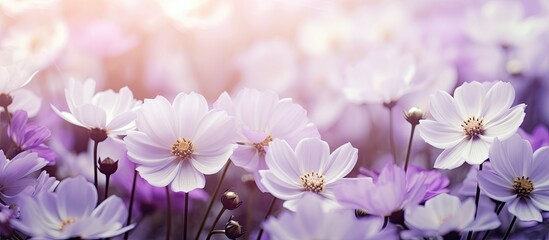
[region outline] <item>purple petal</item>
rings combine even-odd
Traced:
[[[512,180],[507,179],[503,178],[499,175],[492,171],[479,171],[477,177],[478,175],[478,184],[481,189],[490,197],[496,200],[506,202],[515,199],[516,195],[512,186]]]

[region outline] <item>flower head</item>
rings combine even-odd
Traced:
[[[313,193],[320,195],[328,199],[335,200],[333,189],[353,168],[357,161],[358,151],[348,143],[340,147],[330,154],[330,150],[327,143],[317,138],[306,138],[299,142],[294,152],[286,141],[280,140],[276,140],[271,143],[267,155],[266,159],[269,170],[260,170],[261,182],[268,191],[276,197],[285,200],[284,207],[294,210],[296,205],[305,195]]]
[[[47,161],[38,157],[37,153],[33,153],[27,151],[20,153],[11,159],[7,159],[2,150],[0,150],[0,199],[4,202],[9,204],[14,202],[14,198],[19,197],[20,194],[32,194],[37,183],[37,181],[34,174],[43,167],[47,165]]]
[[[405,218],[406,226],[423,237],[430,238],[440,237],[453,231],[482,231],[497,228],[500,224],[496,214],[492,211],[485,211],[475,219],[475,204],[473,199],[468,199],[463,202],[457,197],[443,193],[427,201],[423,207],[419,205],[405,210]]]
[[[17,229],[35,238],[46,239],[66,239],[77,237],[84,239],[93,239],[114,237],[123,233],[134,227],[133,225],[124,227],[127,214],[127,210],[122,200],[116,196],[112,196],[103,201],[100,205],[96,207],[97,201],[97,192],[93,185],[82,177],[64,179],[59,185],[55,192],[43,192],[34,197],[27,196],[20,199],[19,205],[21,210],[20,218],[12,220],[12,225]]]
[[[372,181],[372,178],[357,178],[337,186],[334,190],[334,194],[338,202],[345,207],[356,209],[363,209],[369,214],[380,216],[389,216],[393,213],[418,204],[422,201],[426,193],[425,176],[420,173],[419,176],[413,178],[407,178],[405,171],[401,168],[393,164],[389,164],[384,167],[375,181]],[[409,179],[412,181],[407,181]]]
[[[502,140],[506,139],[513,135],[521,124],[525,115],[524,110],[526,105],[522,104],[510,108],[515,96],[514,90],[510,83],[499,82],[482,84],[478,82],[465,83],[456,89],[453,98],[447,93],[441,91],[431,96],[431,110],[432,120],[421,120],[419,127],[421,137],[429,144],[437,148],[446,149],[437,157],[434,168],[452,169],[460,166],[465,162],[472,164],[480,164],[488,158],[488,151],[495,138]]]
[[[262,169],[266,169],[265,157],[268,150],[269,143],[276,139],[281,139],[286,141],[291,147],[295,147],[298,142],[304,138],[311,137],[320,138],[318,131],[314,125],[307,119],[307,113],[305,109],[288,98],[283,99],[279,99],[276,93],[268,91],[263,92],[251,89],[245,89],[240,91],[236,97],[232,99],[225,93],[221,95],[214,105],[215,108],[222,109],[226,111],[237,119],[238,147],[231,158],[232,162],[236,165],[250,172],[255,172]]]
[[[39,157],[43,158],[49,162],[50,164],[54,164],[56,159],[56,153],[43,143],[50,137],[50,131],[45,127],[32,124],[28,123],[28,119],[26,111],[17,111],[13,114],[11,123],[8,129],[8,134],[16,146],[17,152],[28,151],[37,153]]]
[[[193,92],[189,94],[179,93],[171,104],[165,97],[158,96],[154,99],[146,99],[136,119],[137,130],[128,132],[125,142],[127,146],[129,159],[138,165],[137,169],[142,177],[152,185],[158,187],[164,187],[171,183],[171,190],[178,192],[188,192],[197,188],[203,188],[205,184],[204,174],[213,174],[219,171],[225,164],[233,153],[235,136],[234,132],[235,126],[234,118],[228,116],[224,111],[214,110],[209,110],[206,100],[203,96]]]
[[[487,171],[479,171],[478,176],[478,182],[479,186],[490,198],[507,203],[508,210],[519,219],[525,221],[542,221],[540,210],[549,211],[549,167],[547,161],[549,158],[549,147],[543,147],[539,149],[534,153],[531,146],[528,141],[524,140],[517,135],[514,136],[504,141],[495,140],[490,152],[490,161],[492,169]]]
[[[272,239],[372,239],[398,239],[395,233],[395,228],[391,226],[382,229],[383,220],[375,218],[373,219],[357,219],[352,211],[345,209],[332,209],[324,208],[322,203],[323,199],[314,195],[306,195],[304,200],[297,205],[296,212],[283,212],[278,218],[272,217],[267,220],[262,226]]]
[[[109,135],[125,135],[127,131],[135,128],[135,113],[141,104],[141,102],[134,99],[131,91],[126,87],[122,88],[119,93],[109,90],[95,93],[96,82],[92,79],[88,79],[84,83],[76,81],[72,79],[65,90],[65,96],[69,108],[69,112],[62,112],[52,105],[52,109],[61,117],[72,124],[83,127],[90,130],[98,130],[103,131]]]

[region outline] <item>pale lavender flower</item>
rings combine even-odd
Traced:
[[[452,169],[459,167],[465,162],[472,164],[480,164],[488,158],[488,151],[495,138],[505,139],[511,137],[517,130],[524,118],[525,104],[520,104],[511,108],[515,97],[515,92],[511,84],[502,82],[488,83],[470,82],[456,88],[453,99],[448,93],[440,91],[431,96],[431,109],[432,120],[421,120],[419,126],[420,135],[429,144],[437,148],[446,149],[437,157],[434,168]]]
[[[2,150],[0,150],[0,199],[5,203],[9,204],[14,202],[14,198],[18,198],[20,194],[32,194],[36,185],[35,173],[42,168],[47,165],[47,161],[38,157],[37,153],[25,152],[20,153],[11,159],[7,159]]]
[[[36,180],[36,185],[35,185],[33,193],[31,195],[34,197],[43,192],[53,192],[57,186],[58,186],[59,182],[55,177],[50,177],[50,176],[47,172],[43,170],[40,174]]]
[[[474,200],[471,197],[463,202],[457,197],[443,193],[427,201],[423,207],[419,205],[405,210],[405,221],[406,225],[411,231],[403,233],[403,239],[410,239],[409,235],[419,236],[431,239],[443,236],[453,231],[459,232],[474,231],[483,231],[497,228],[501,225],[496,214],[491,209],[480,214],[480,212],[475,220],[475,214],[476,208]]]
[[[518,134],[504,141],[495,140],[490,152],[490,161],[492,169],[488,171],[480,171],[478,174],[478,182],[479,186],[489,197],[498,201],[505,202],[508,207],[508,211],[519,219],[525,221],[542,221],[540,210],[549,211],[549,167],[546,161],[549,159],[549,147],[543,147],[539,149],[534,153],[529,142],[522,139]]]
[[[333,191],[334,186],[340,184],[342,179],[352,170],[356,163],[358,155],[358,150],[349,143],[343,145],[330,154],[330,149],[328,143],[316,138],[306,138],[298,143],[295,152],[285,140],[275,140],[269,144],[269,152],[267,153],[266,160],[269,170],[260,170],[261,182],[268,192],[277,198],[285,200],[284,207],[294,211],[298,203],[303,200],[304,196],[315,193],[333,201],[335,199]],[[334,201],[332,205],[336,205]]]
[[[235,147],[235,120],[224,111],[216,110],[209,110],[208,104],[205,98],[201,95],[193,92],[189,94],[181,93],[177,95],[172,104],[166,98],[159,96],[154,99],[146,99],[137,117],[136,122],[138,130],[129,132],[125,140],[130,160],[139,165],[137,169],[142,177],[152,185],[158,187],[164,187],[171,183],[171,190],[178,192],[189,192],[195,189],[204,187],[205,183],[204,174],[215,174],[226,164]]]
[[[544,146],[549,146],[549,130],[543,125],[537,125],[530,134],[521,129],[519,129],[518,133],[525,139],[529,141],[532,146],[533,150],[536,150]]]
[[[93,185],[82,177],[64,179],[54,192],[42,192],[35,197],[27,196],[22,198],[18,204],[20,208],[20,218],[12,220],[12,226],[30,236],[34,239],[66,239],[71,238],[94,239],[114,237],[132,229],[134,225],[124,226],[127,214],[127,210],[122,200],[116,196],[112,196],[103,201],[100,205],[96,207],[98,197],[97,192]]]
[[[36,94],[29,90],[25,88],[21,88],[11,92],[9,95],[11,96],[13,101],[9,106],[8,112],[13,113],[19,110],[26,111],[29,118],[31,118],[37,115],[41,107],[42,102],[40,98]],[[5,110],[2,108],[0,108],[0,112],[3,112]]]
[[[380,216],[389,216],[393,213],[418,204],[423,200],[426,191],[425,180],[425,176],[418,177],[413,181],[407,181],[406,173],[403,169],[393,164],[387,164],[381,171],[377,179],[373,182],[371,178],[357,178],[352,181],[346,181],[345,184],[339,184],[334,190],[334,194],[338,202],[345,207],[364,210],[369,214]]]
[[[221,95],[214,105],[215,108],[224,110],[237,119],[238,147],[231,158],[232,162],[236,165],[250,172],[256,172],[262,169],[266,169],[265,156],[268,151],[268,146],[270,142],[276,139],[281,139],[286,141],[291,147],[295,147],[301,139],[309,137],[320,138],[318,130],[309,120],[305,109],[288,98],[280,99],[275,92],[267,91],[260,91],[252,89],[242,89],[234,99],[231,99],[229,95],[225,93]]]
[[[8,65],[4,65],[0,66],[0,94],[9,94],[14,91],[22,88],[28,84],[31,81],[38,71],[31,71],[25,62],[19,62],[17,63]]]
[[[108,90],[95,93],[96,81],[90,78],[83,83],[72,79],[65,90],[65,95],[69,112],[62,112],[52,105],[52,109],[62,118],[72,124],[88,129],[98,129],[104,131],[109,135],[125,135],[128,130],[135,129],[135,123],[136,111],[140,108],[141,102],[134,99],[133,94],[128,87],[123,87],[117,94],[112,90]]]
[[[11,223],[12,219],[15,219],[19,217],[19,209],[20,208],[15,205],[8,206],[0,204],[0,236],[5,237],[3,236],[8,236],[12,234],[12,230]]]
[[[28,123],[28,119],[26,111],[16,111],[12,117],[11,123],[8,129],[8,135],[13,141],[17,148],[17,152],[27,151],[32,152],[36,152],[38,156],[45,159],[51,164],[55,164],[56,156],[55,152],[43,143],[50,137],[50,131],[46,127],[40,126],[33,124]]]
[[[298,204],[296,212],[286,211],[281,214],[278,218],[272,217],[267,220],[263,225],[265,231],[269,234],[270,238],[275,240],[282,239],[386,239],[398,239],[395,227],[390,225],[383,229],[383,220],[378,218],[366,219],[357,219],[353,211],[346,209],[334,209],[324,208],[322,202],[324,199],[314,195],[308,195]]]

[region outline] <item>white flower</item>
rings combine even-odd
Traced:
[[[134,99],[132,93],[128,87],[121,88],[119,93],[109,90],[95,93],[96,82],[92,79],[88,79],[84,83],[71,80],[65,90],[65,95],[68,107],[70,112],[62,112],[52,105],[53,110],[61,117],[72,124],[89,129],[99,129],[104,131],[110,135],[125,135],[127,131],[135,128],[135,124],[136,110],[140,107],[141,102]]]
[[[447,93],[440,91],[431,96],[430,109],[433,120],[420,120],[419,129],[421,137],[429,144],[437,148],[446,149],[437,157],[434,167],[438,168],[451,169],[459,167],[465,162],[472,164],[480,164],[488,158],[488,151],[495,138],[502,140],[509,138],[515,133],[523,121],[525,105],[521,104],[510,108],[516,95],[510,83],[498,82],[493,84],[487,83],[472,82],[466,83],[456,89],[453,98]]]

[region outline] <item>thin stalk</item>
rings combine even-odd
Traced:
[[[246,203],[247,204],[246,217],[246,226],[250,229],[252,229],[253,215],[253,209],[254,197],[255,189],[251,189],[248,195],[248,199]],[[244,239],[249,239],[249,232],[251,231],[246,231],[245,234]]]
[[[387,216],[384,217],[384,222],[382,226],[382,229],[385,229],[387,226],[389,221],[389,217]]]
[[[388,104],[386,105],[385,105],[389,111],[389,125],[390,123],[389,130],[390,146],[391,146],[393,158],[393,162],[396,163],[397,159],[396,147],[395,147],[393,123],[393,111],[394,104]]]
[[[109,188],[110,178],[110,174],[106,174],[108,175],[105,175],[106,179],[106,184],[105,189],[104,200],[106,200],[108,196]]]
[[[212,225],[212,229],[209,233],[207,239],[211,239],[210,238],[212,234],[214,230],[215,232],[215,227],[221,217],[225,211],[226,210],[223,206],[222,208],[216,217]]]
[[[503,240],[507,240],[514,225],[517,218],[518,217],[514,216],[505,234],[503,238]]]
[[[135,169],[134,173],[132,187],[131,191],[130,202],[129,206],[128,215],[126,223],[126,227],[130,225],[132,212],[134,199],[135,193],[136,184],[137,176],[137,172]],[[125,235],[124,233],[124,240],[128,240],[129,235],[129,231],[126,231]]]
[[[166,236],[166,240],[169,240],[171,235],[171,223],[172,219],[171,212],[172,214],[171,203],[169,186],[166,186],[165,188],[167,204],[167,221]]]
[[[505,204],[505,202],[501,202],[496,208],[496,211],[495,211],[497,215],[499,215],[503,208]],[[482,239],[482,240],[486,240],[488,237],[491,231],[492,230],[487,230],[484,235]]]
[[[8,106],[4,106],[4,112],[6,113],[6,117],[8,122],[8,126],[11,125],[11,116],[8,110]]]
[[[225,230],[212,230],[207,237],[207,239],[205,240],[210,240],[211,236],[215,234],[225,234]]]
[[[409,139],[407,152],[404,167],[404,169],[406,172],[408,167],[411,151],[413,139],[414,134],[416,126],[415,124],[411,124],[411,130],[410,137]]]
[[[475,205],[476,207],[474,216],[476,220],[477,215],[479,202],[480,198],[480,188],[478,184],[478,180],[477,181],[477,185],[475,199]],[[469,231],[469,232],[467,236],[467,240],[471,240],[472,239],[473,231]],[[479,166],[479,170],[477,173],[477,177],[483,167],[483,163],[482,162]],[[476,178],[478,179],[478,177]]]
[[[98,148],[99,142],[98,141],[94,141],[94,150],[93,155],[94,173],[94,184],[99,194],[98,183],[98,165],[97,160]]]
[[[228,169],[231,163],[230,159],[226,164],[224,168],[221,176],[218,182],[213,195],[212,195],[205,214],[201,222],[200,226],[196,235],[195,240],[198,240],[203,229],[206,221],[213,205],[215,199],[216,199],[220,189],[221,185],[222,184]]]
[[[187,235],[188,211],[188,207],[189,193],[187,192],[185,192],[185,196],[184,213],[184,240],[187,240]]]
[[[265,215],[264,220],[266,220],[270,215],[272,211],[275,204],[277,198],[273,196],[273,198],[268,209],[268,210]],[[262,228],[261,228],[258,234],[257,239],[258,240],[260,240],[263,234],[264,229]]]

